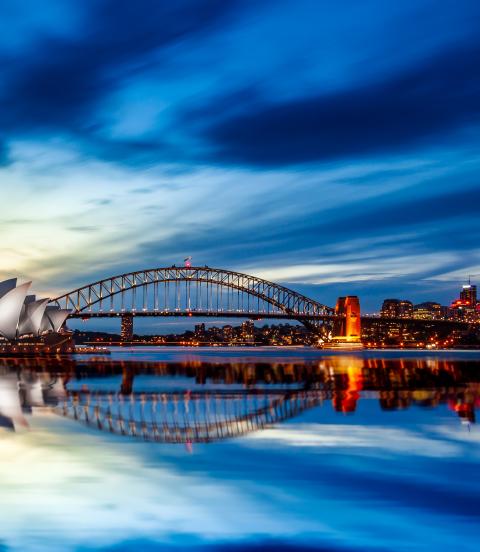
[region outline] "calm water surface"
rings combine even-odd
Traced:
[[[480,402],[480,354],[473,352],[365,352],[357,354],[325,354],[311,349],[144,349],[115,349],[106,357],[78,356],[74,360],[0,359],[0,551],[253,550],[318,550],[361,551],[448,550],[477,551],[480,538],[480,433],[475,419]]]

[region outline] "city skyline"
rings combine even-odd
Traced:
[[[174,323],[168,317],[152,323],[144,321],[141,312],[125,315],[118,326],[118,317],[103,321],[96,330],[70,319],[76,342],[89,344],[97,342],[166,345],[174,344],[200,346],[225,343],[231,345],[311,345],[316,343],[318,336],[298,320],[277,320],[266,315],[261,318],[245,316],[243,322],[236,318],[222,319],[221,312],[214,318],[187,318]],[[477,298],[477,285],[468,284],[459,289],[459,297],[446,306],[436,302],[425,302],[414,305],[409,299],[385,298],[378,313],[364,313],[360,333],[363,345],[369,348],[439,348],[478,348],[478,324],[480,320],[480,303]]]
[[[52,296],[100,278],[132,270],[171,265],[192,254],[194,263],[236,270],[281,283],[329,305],[341,294],[359,295],[365,312],[377,310],[386,296],[450,304],[459,285],[480,275],[478,207],[478,128],[480,85],[476,75],[480,52],[478,3],[418,1],[395,6],[376,1],[338,5],[311,1],[274,3],[201,1],[118,3],[104,0],[94,5],[74,1],[18,2],[7,0],[0,8],[0,59],[3,80],[0,89],[0,176],[3,186],[1,279],[17,276],[22,280],[35,280],[37,293]]]

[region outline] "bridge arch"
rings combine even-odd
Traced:
[[[52,300],[57,306],[72,310],[72,316],[78,317],[91,315],[102,316],[127,314],[160,316],[169,314],[198,313],[237,314],[238,316],[261,315],[265,318],[269,315],[297,319],[310,328],[320,326],[335,316],[335,310],[286,287],[255,276],[233,271],[207,267],[181,267],[171,266],[132,272],[106,278],[76,289]],[[250,302],[250,298],[254,298],[257,304],[253,306]],[[136,292],[140,290],[142,297],[138,298]],[[174,292],[169,287],[171,283],[175,286]]]

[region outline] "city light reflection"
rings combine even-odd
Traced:
[[[235,544],[247,550],[273,542],[326,549],[373,549],[387,543],[385,535],[403,526],[406,533],[398,535],[399,550],[420,542],[427,546],[453,545],[459,531],[472,543],[477,535],[475,498],[480,490],[476,479],[470,478],[480,457],[480,437],[474,414],[479,405],[480,378],[479,361],[457,358],[338,355],[280,360],[274,351],[254,353],[262,359],[252,360],[245,352],[206,363],[201,352],[184,361],[159,360],[163,354],[145,348],[143,361],[126,360],[124,352],[103,358],[21,358],[0,360],[0,416],[0,497],[2,541],[9,551],[122,549],[122,545],[150,550],[168,547],[177,550]],[[106,416],[94,416],[106,404],[113,414],[117,403],[122,409],[125,431],[113,431]],[[443,500],[452,494],[461,500],[461,516],[452,517],[455,508]],[[141,431],[152,421],[153,403],[156,409],[156,439]],[[90,420],[82,417],[87,404]],[[139,431],[129,431],[135,422]]]

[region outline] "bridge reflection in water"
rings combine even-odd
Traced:
[[[75,419],[104,430],[123,435],[138,436],[149,441],[172,443],[208,442],[235,437],[251,432],[260,430],[268,426],[296,416],[304,410],[320,404],[322,400],[322,394],[316,391],[288,392],[283,391],[264,392],[240,391],[236,393],[227,392],[145,393],[133,393],[128,397],[110,393],[97,392],[73,392],[58,406],[62,415]]]
[[[382,410],[404,409],[410,406],[433,407],[445,404],[465,422],[475,422],[475,409],[480,406],[480,362],[433,359],[365,359],[357,357],[336,356],[317,361],[273,362],[235,362],[207,363],[198,361],[174,362],[144,362],[105,360],[78,361],[71,359],[0,359],[0,426],[15,429],[28,426],[28,415],[43,409],[107,432],[162,443],[183,443],[208,442],[236,437],[280,423],[327,402],[339,413],[353,413],[362,397],[378,399]]]

